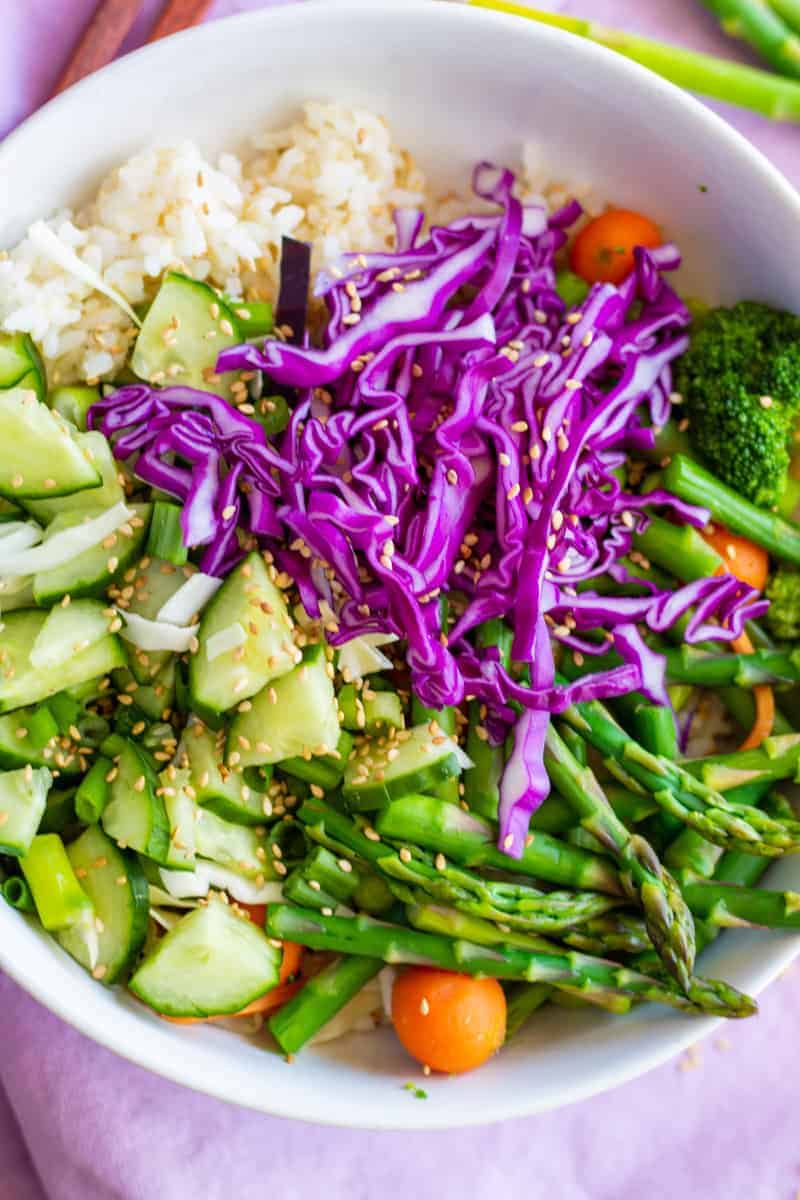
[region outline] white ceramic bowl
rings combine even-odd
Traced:
[[[523,140],[537,141],[556,178],[590,181],[600,195],[640,209],[659,221],[684,249],[694,292],[711,299],[760,298],[800,311],[800,199],[783,178],[744,140],[694,100],[618,56],[533,23],[445,3],[310,4],[243,15],[167,40],[116,63],[46,106],[0,148],[0,246],[12,244],[30,220],[78,199],[104,171],[157,136],[186,134],[211,150],[236,143],[261,122],[282,121],[308,96],[363,103],[387,115],[400,139],[437,178],[463,181],[477,158],[517,162]],[[647,1006],[624,1018],[552,1010],[541,1014],[513,1044],[483,1069],[463,1078],[428,1080],[429,1103],[411,1104],[402,1085],[415,1070],[389,1030],[303,1053],[293,1065],[221,1030],[170,1027],[120,992],[100,988],[51,941],[4,906],[0,906],[0,966],[50,1009],[105,1046],[180,1083],[265,1112],[324,1123],[377,1128],[445,1128],[529,1114],[592,1095],[647,1071],[709,1032],[716,1023]],[[702,969],[756,994],[790,962],[799,942],[788,934],[726,932],[702,959]],[[800,887],[800,866],[788,860],[771,871],[773,885]]]

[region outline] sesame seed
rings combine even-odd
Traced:
[[[22,487],[24,483],[24,478],[21,474],[17,473],[13,477],[11,481],[12,487],[16,489]]]
[[[102,980],[107,973],[108,969],[106,965],[98,964],[92,971],[93,978],[97,980]]]
[[[412,860],[412,856],[410,851],[407,847],[402,847],[399,852],[399,856],[402,862],[408,863]]]
[[[333,916],[334,909],[329,906],[323,906],[320,911],[323,916],[329,917]]]
[[[518,420],[514,422],[510,426],[512,432],[519,432],[517,433],[527,432],[529,428],[528,422],[524,420]]]
[[[766,395],[759,398],[759,403],[763,408],[768,409],[772,407],[774,402],[772,397]]]
[[[233,336],[233,325],[227,318],[223,318],[220,322],[220,328],[226,336]]]
[[[427,998],[423,997],[420,1002],[420,1013],[425,1016],[429,1015],[430,1009],[429,1002]]]
[[[505,837],[503,842],[503,846],[504,850],[508,851],[513,847],[514,841],[514,837],[513,833],[508,833]]]
[[[536,368],[541,368],[547,365],[549,361],[549,355],[545,353],[538,353],[533,360],[533,366]]]
[[[435,857],[434,862],[435,868],[439,871],[444,871],[447,865],[445,856],[440,852]]]
[[[519,494],[521,489],[518,483],[514,483],[512,487],[508,489],[507,494],[507,501],[513,501]]]
[[[5,811],[0,811],[0,828],[4,825],[9,821],[10,817],[9,812]]]
[[[234,505],[227,505],[222,511],[222,516],[225,521],[229,520],[235,515],[236,509]]]
[[[511,464],[511,459],[509,455],[505,452],[501,452],[498,456],[498,461],[502,466],[507,467]]]
[[[352,312],[345,315],[342,319],[342,325],[351,326],[358,324],[361,319],[360,314]]]

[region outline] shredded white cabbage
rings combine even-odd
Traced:
[[[14,552],[6,554],[0,541],[0,575],[5,576],[19,576],[54,569],[70,561],[77,555],[99,544],[134,515],[133,511],[121,501],[97,516],[57,532],[39,544]]]
[[[161,621],[152,621],[130,612],[119,609],[119,614],[126,623],[120,632],[121,637],[144,651],[170,651],[181,653],[188,651],[197,633],[198,625],[182,627]]]
[[[90,287],[104,295],[120,307],[138,328],[141,322],[127,300],[114,288],[105,283],[99,273],[85,263],[70,246],[63,242],[43,220],[37,220],[28,229],[28,239],[43,257],[48,258],[59,266],[66,272],[80,279]]]
[[[222,584],[222,579],[198,572],[191,575],[187,580],[165,603],[156,615],[158,620],[177,625],[186,625],[196,613],[200,613]]]
[[[242,625],[238,622],[235,622],[207,638],[205,646],[207,658],[209,662],[213,661],[221,655],[242,645],[247,641],[247,635]]]

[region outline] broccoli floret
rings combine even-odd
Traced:
[[[766,587],[766,596],[771,602],[765,618],[767,625],[776,638],[780,640],[794,640],[800,638],[800,571],[790,566],[780,566],[771,576]]]
[[[730,309],[717,308],[701,319],[693,335],[690,348],[677,365],[675,384],[684,397],[692,446],[717,476],[760,507],[779,505],[788,481],[789,452],[800,409],[800,317],[754,302],[743,302]]]

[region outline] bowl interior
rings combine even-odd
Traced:
[[[705,299],[759,298],[800,311],[800,283],[796,270],[800,204],[790,185],[732,130],[689,98],[616,56],[535,24],[456,6],[411,3],[311,4],[236,17],[148,47],[84,82],[38,113],[0,148],[0,246],[11,245],[31,220],[81,199],[104,171],[153,139],[193,137],[209,152],[236,146],[259,125],[281,122],[306,98],[335,99],[372,108],[387,116],[396,134],[437,181],[463,186],[477,158],[518,164],[523,143],[533,143],[552,178],[591,186],[598,196],[648,212],[684,250],[686,287]],[[291,1067],[256,1046],[219,1030],[170,1028],[126,997],[98,987],[53,943],[8,909],[0,906],[0,964],[30,992],[93,1038],[176,1081],[270,1113],[344,1125],[384,1128],[438,1128],[527,1114],[587,1096],[647,1070],[706,1033],[715,1024],[646,1007],[623,1019],[554,1010],[541,1015],[504,1053],[472,1077],[428,1080],[429,1103],[415,1105],[401,1086],[414,1070],[390,1032],[357,1036],[302,1055]],[[736,933],[724,935],[703,958],[702,969],[756,992],[784,968],[795,952],[789,935]],[[772,869],[771,883],[800,887],[800,868],[787,861]]]

